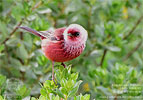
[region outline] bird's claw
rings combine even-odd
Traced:
[[[62,62],[61,65],[63,65],[64,68],[68,67]]]

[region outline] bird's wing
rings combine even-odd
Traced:
[[[39,34],[46,37],[47,38],[51,40],[56,40],[58,39],[54,36],[54,32],[52,31],[39,31]]]
[[[62,27],[64,28],[59,28],[55,30],[54,35],[58,40],[64,40],[64,38],[63,34],[66,28],[67,27]]]

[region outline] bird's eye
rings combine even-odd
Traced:
[[[80,35],[80,33],[79,32],[75,32],[74,35],[75,37],[76,35],[76,37]]]

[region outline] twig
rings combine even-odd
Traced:
[[[20,32],[20,39],[23,40],[23,32]]]
[[[18,28],[23,22],[24,18],[23,18],[13,30],[10,34],[9,37],[8,37],[1,43],[3,44],[4,43],[5,45],[6,41],[8,41],[9,40],[11,36],[15,33]],[[32,11],[39,7],[40,6],[42,2],[40,0],[39,2],[35,4],[35,5],[32,9]],[[12,11],[8,12],[11,13],[11,12]]]
[[[42,1],[38,1],[40,2],[36,3],[34,7],[32,7],[32,11],[39,7],[42,3]]]
[[[18,24],[12,31],[9,36],[10,37],[8,37],[1,43],[4,44],[5,44],[16,31],[18,28],[22,23],[24,19],[22,19]]]
[[[128,38],[134,31],[141,22],[143,18],[143,14],[138,20],[131,30],[132,31],[128,31],[130,32],[122,39],[124,40]]]
[[[137,45],[137,46],[130,51],[125,57],[123,60],[124,61],[125,61],[132,55],[133,55],[134,52],[138,50],[137,49],[141,46],[142,42],[142,39]]]
[[[58,20],[54,19],[54,25],[52,26],[57,27],[57,21]]]
[[[107,53],[107,49],[105,49],[103,53],[102,60],[101,58],[100,66],[102,67],[105,57]]]
[[[118,100],[118,94],[116,94],[114,100]]]

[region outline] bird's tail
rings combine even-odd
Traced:
[[[27,27],[22,27],[24,26],[20,27],[17,27],[23,29],[37,36],[43,38],[41,39],[46,38],[44,36],[40,34],[41,33],[37,31]]]

